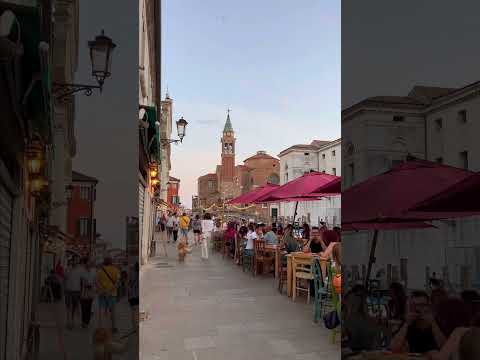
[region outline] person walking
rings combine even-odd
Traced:
[[[188,245],[188,235],[190,224],[190,219],[184,211],[182,215],[179,219],[179,226],[181,235],[186,244]]]
[[[74,326],[75,316],[79,307],[80,302],[81,288],[81,279],[83,271],[78,262],[79,260],[73,259],[70,266],[65,274],[65,303],[67,310],[67,328],[72,330]]]
[[[201,242],[201,236],[202,230],[201,221],[199,215],[197,214],[192,222],[192,226],[194,235],[194,243],[195,245],[199,245]]]
[[[131,311],[132,321],[132,325],[134,329],[138,328],[139,316],[139,308],[138,310],[139,304],[139,262],[135,262],[134,270],[130,277],[129,284],[129,291],[128,295]]]
[[[173,242],[176,243],[178,238],[179,220],[179,219],[176,213],[173,215],[172,232],[173,238]]]
[[[160,218],[160,231],[163,233],[164,232],[166,227],[167,219],[164,212],[162,212],[162,214]]]
[[[174,214],[169,212],[166,224],[167,236],[167,243],[170,243],[171,238],[172,240],[173,232],[174,223],[175,219]]]
[[[82,317],[82,327],[85,328],[89,326],[90,321],[92,313],[92,304],[96,294],[96,272],[93,266],[93,264],[87,257],[82,260],[82,266],[83,270],[81,276],[81,296],[80,301]]]
[[[202,260],[208,260],[208,249],[209,243],[211,240],[214,229],[214,224],[209,213],[204,214],[204,218],[201,223],[202,233],[202,254],[201,256]]]
[[[116,333],[114,314],[114,308],[117,297],[117,291],[120,274],[118,269],[114,266],[110,257],[106,257],[102,266],[98,270],[96,274],[96,281],[98,297],[100,323],[104,323],[110,321],[112,326],[112,331]]]

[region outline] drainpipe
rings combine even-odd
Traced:
[[[428,160],[428,144],[427,146],[428,139],[427,132],[428,128],[427,123],[427,117],[428,116],[424,115],[424,156],[425,160]]]

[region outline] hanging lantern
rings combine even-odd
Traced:
[[[33,177],[30,180],[30,189],[32,193],[38,193],[42,191],[48,184],[47,180],[43,177],[38,175]]]
[[[158,168],[156,163],[153,163],[150,167],[150,177],[152,178],[156,178],[158,174]]]
[[[25,151],[27,163],[28,170],[30,175],[39,175],[43,167],[44,160],[43,153],[43,147],[40,141],[36,140],[32,140],[26,147]]]

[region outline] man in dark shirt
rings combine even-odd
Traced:
[[[422,291],[414,291],[410,298],[408,314],[406,316],[406,321],[392,340],[391,345],[391,350],[395,352],[401,352],[405,351],[413,353],[426,353],[430,351],[440,349],[446,339],[434,318],[429,299],[428,294]]]

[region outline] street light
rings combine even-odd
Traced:
[[[96,36],[95,40],[87,42],[88,44],[92,69],[92,76],[96,78],[98,85],[91,85],[67,83],[53,83],[53,92],[57,100],[63,100],[76,93],[83,91],[85,96],[90,96],[93,89],[99,89],[100,93],[102,91],[104,82],[106,78],[110,77],[111,73],[111,64],[113,51],[116,46],[110,38],[105,35],[103,29],[100,35]]]
[[[184,138],[186,134],[186,128],[188,124],[188,122],[182,117],[176,122],[177,130],[177,134],[179,138],[180,139],[160,139],[160,140],[163,144],[178,143],[182,143]]]

